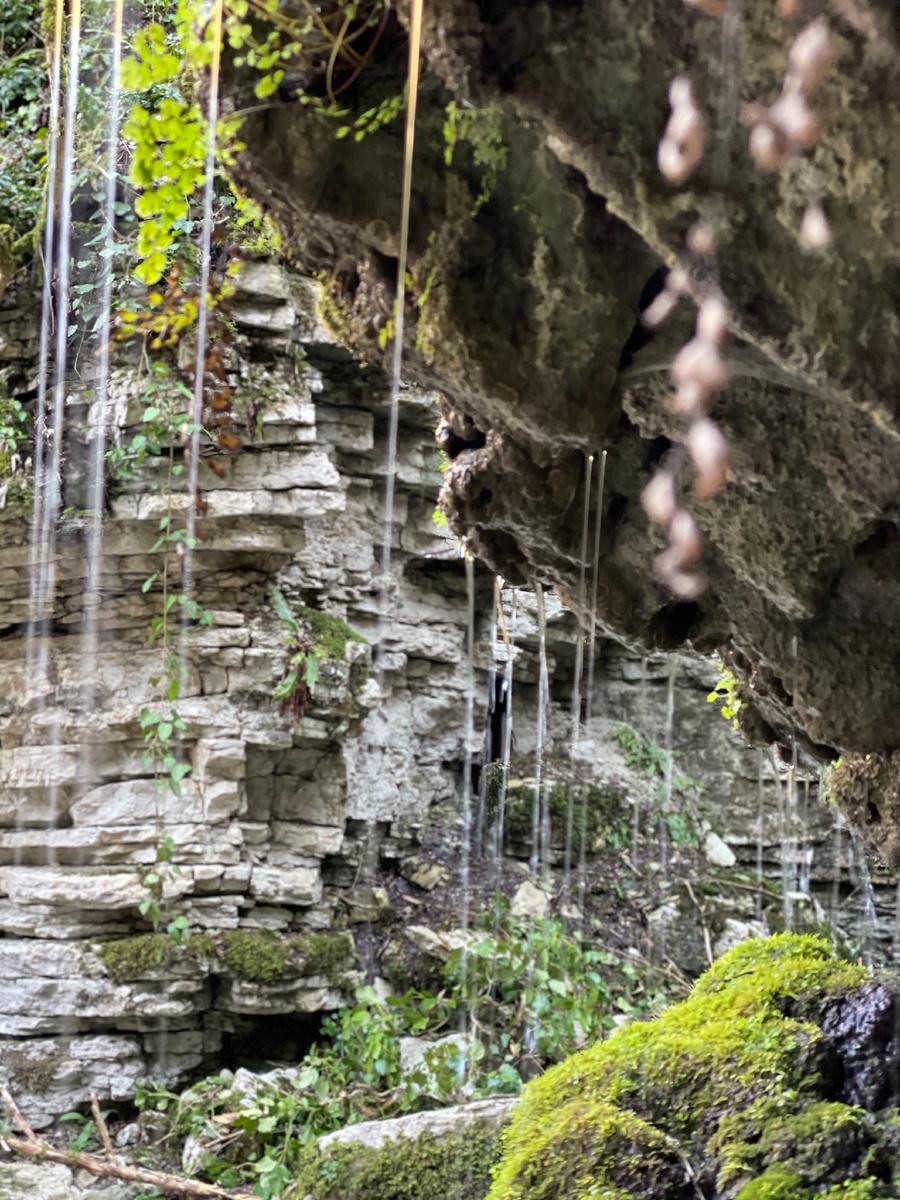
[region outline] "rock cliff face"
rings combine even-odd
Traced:
[[[897,493],[900,446],[897,421],[897,136],[900,51],[894,9],[876,0],[791,5],[794,21],[778,17],[775,5],[729,6],[725,23],[670,0],[504,3],[451,0],[425,5],[424,58],[411,216],[408,372],[440,392],[451,464],[444,496],[452,524],[508,580],[542,577],[576,597],[586,454],[609,448],[598,597],[601,619],[616,635],[646,646],[722,647],[747,688],[746,721],[754,736],[826,761],[842,751],[881,755],[900,744]],[[391,312],[398,246],[402,139],[396,125],[354,144],[303,105],[283,103],[249,118],[240,180],[276,216],[299,263],[323,272],[350,339],[370,362],[380,357],[377,335]],[[683,478],[680,489],[703,534],[706,589],[697,601],[674,603],[650,566],[662,543],[637,501],[658,462],[677,450],[686,432],[665,406],[668,364],[692,331],[688,302],[649,344],[636,324],[661,270],[680,263],[694,301],[720,285],[732,310],[731,379],[712,411],[730,444],[730,481],[720,496],[698,501]],[[784,79],[790,42],[803,23],[823,12],[831,24],[836,61],[813,98],[821,129],[814,149],[768,175],[757,170],[747,152],[746,105],[772,104]],[[714,132],[709,154],[687,189],[673,189],[656,168],[657,146],[668,116],[667,85],[679,74],[688,74]],[[404,83],[406,2],[382,39],[377,58],[344,97],[354,114]],[[808,201],[823,202],[835,237],[832,249],[815,255],[802,250],[797,232]],[[702,217],[719,233],[715,261],[686,251],[686,233]],[[471,123],[445,162],[444,113],[451,100],[469,111]],[[893,827],[892,806],[873,797],[872,843]],[[243,107],[248,80],[232,74],[225,83],[233,107]]]
[[[318,321],[314,283],[284,268],[258,262],[245,267],[234,309],[233,376],[261,402],[261,434],[232,463],[222,483],[206,479],[207,508],[193,565],[197,598],[215,613],[212,626],[189,625],[182,635],[188,678],[178,703],[190,773],[176,798],[142,757],[141,709],[159,703],[160,648],[147,647],[148,631],[163,602],[158,583],[142,589],[161,561],[153,547],[166,506],[162,460],[152,455],[115,489],[104,526],[103,590],[94,644],[85,625],[85,516],[69,508],[60,526],[57,606],[47,638],[47,676],[32,668],[24,638],[30,575],[29,517],[11,502],[0,515],[0,1070],[37,1126],[97,1093],[126,1099],[146,1074],[174,1082],[233,1047],[249,1029],[261,1047],[276,1018],[278,1059],[303,1051],[316,1013],[347,1001],[361,975],[349,932],[379,916],[371,882],[392,877],[435,826],[443,828],[449,921],[457,904],[467,685],[465,572],[453,546],[431,521],[440,477],[433,440],[434,396],[413,388],[403,390],[389,618],[382,623],[376,565],[382,537],[386,388],[380,372],[357,366]],[[704,801],[751,879],[761,853],[765,875],[807,881],[812,893],[858,942],[870,935],[839,906],[859,885],[860,860],[821,809],[798,810],[783,863],[785,795],[764,770],[761,806],[757,758],[704,701],[717,673],[713,664],[688,656],[675,676],[673,735],[679,769],[704,781]],[[664,742],[669,666],[660,656],[643,663],[610,641],[598,647],[592,710],[579,771],[585,779],[620,779],[648,839],[656,791],[628,768],[609,734],[622,721]],[[286,653],[284,626],[271,607],[274,586],[292,603],[332,615],[335,630],[363,636],[325,660],[310,705],[299,721],[280,710],[271,693]],[[516,755],[535,752],[539,660],[534,598],[523,591],[507,621],[516,652],[513,705]],[[572,614],[548,597],[548,755],[569,754],[575,623]],[[1,309],[5,374],[22,395],[32,387],[36,332],[33,297],[8,292]],[[479,765],[493,647],[493,579],[476,574],[475,761]],[[116,363],[111,398],[119,443],[130,443],[141,411],[140,374],[125,352]],[[653,919],[676,936],[690,972],[706,965],[705,912],[663,905]],[[93,363],[81,361],[68,400],[70,460],[78,462]],[[716,938],[731,936],[755,909],[747,888],[719,914]],[[153,933],[148,899],[158,906],[158,926],[183,916],[193,935],[187,947]],[[877,894],[890,937],[893,893]],[[382,665],[380,679],[370,669],[373,649]]]

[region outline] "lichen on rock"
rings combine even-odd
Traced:
[[[889,1086],[856,1086],[855,1075],[875,1071],[885,1085],[898,1054],[892,1023],[897,998],[865,968],[838,959],[821,938],[783,933],[770,939],[746,942],[720,959],[697,983],[690,997],[653,1021],[630,1026],[554,1068],[528,1086],[503,1141],[503,1153],[488,1200],[547,1200],[561,1196],[626,1200],[687,1200],[700,1194],[728,1195],[738,1200],[811,1200],[812,1196],[896,1197],[892,1181],[898,1141],[898,1117]]]

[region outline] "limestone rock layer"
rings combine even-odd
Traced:
[[[646,646],[721,647],[746,689],[745,723],[754,737],[825,762],[845,751],[882,754],[900,745],[900,564],[897,518],[900,465],[898,318],[900,54],[894,9],[881,3],[803,3],[793,19],[779,17],[774,4],[746,5],[723,22],[672,0],[505,3],[444,0],[425,6],[424,59],[413,185],[406,373],[440,391],[448,457],[444,503],[452,523],[492,567],[512,581],[537,578],[556,583],[577,608],[586,455],[608,449],[597,597],[600,622],[622,639]],[[398,248],[402,139],[399,121],[357,143],[300,104],[284,103],[249,118],[238,177],[277,219],[299,264],[322,273],[343,334],[370,362],[385,357],[378,341],[392,310]],[[686,427],[666,409],[669,363],[693,331],[693,303],[720,286],[731,311],[730,380],[712,409],[731,449],[727,487],[709,500],[692,496],[689,470],[680,470],[680,492],[702,531],[705,592],[695,601],[677,603],[656,578],[651,563],[665,541],[640,508],[639,494],[661,460],[677,467]],[[811,98],[821,128],[814,145],[774,172],[760,172],[747,152],[748,120],[779,97],[792,41],[805,22],[824,14],[832,30],[834,66]],[[711,131],[708,153],[687,186],[675,189],[657,170],[657,147],[669,114],[667,87],[678,75],[688,76]],[[408,4],[401,4],[376,57],[345,98],[353,114],[404,84]],[[653,339],[639,325],[640,310],[666,270],[678,264],[689,296]],[[825,253],[804,250],[798,232],[812,202],[823,205],[835,240]],[[687,251],[687,234],[699,218],[716,228],[715,259]],[[450,102],[473,113],[466,135],[449,144],[443,130]],[[232,71],[225,91],[239,108],[248,80]]]

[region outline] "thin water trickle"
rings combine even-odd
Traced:
[[[582,726],[582,678],[584,667],[584,630],[581,623],[586,609],[586,578],[592,478],[594,456],[589,453],[586,457],[585,472],[584,505],[579,564],[578,599],[578,619],[573,670],[571,714],[571,760],[575,762]],[[571,780],[567,787],[567,798],[563,889],[565,895],[569,895],[574,831],[574,792]]]
[[[59,165],[59,150],[62,133],[60,124],[65,6],[64,0],[56,0],[52,51],[48,162],[47,172],[48,186],[45,210],[36,412],[34,425],[33,498],[29,560],[29,609],[24,648],[26,689],[31,689],[31,702],[38,713],[46,706],[46,615],[43,583],[45,566],[48,556],[42,544],[47,418],[47,399],[49,390],[52,335],[54,320],[53,286],[57,228],[57,215],[54,191]],[[18,835],[24,831],[26,815],[20,802],[15,810],[15,828]],[[17,836],[13,863],[20,865],[22,839]],[[38,674],[39,658],[44,677]],[[52,777],[54,764],[49,763]]]
[[[865,850],[861,841],[854,833],[851,837],[851,870],[854,877],[853,881],[860,897],[862,917],[861,938],[861,956],[866,966],[872,967],[873,962],[877,915],[874,891]]]
[[[475,619],[474,558],[467,551],[465,558],[467,608],[465,713],[462,792],[461,797],[462,839],[461,865],[460,869],[461,897],[460,927],[463,935],[460,970],[462,996],[467,995],[468,951],[468,936],[470,927],[472,826],[472,776],[474,731],[475,675],[474,669]],[[474,1044],[466,1054],[464,1084],[467,1080],[473,1063],[471,1055],[474,1051]],[[460,1032],[466,1035],[469,1017],[463,1005],[460,1014]],[[473,1027],[477,1024],[474,1011],[471,1015]]]
[[[423,8],[423,0],[411,0],[408,81],[408,101],[406,115],[400,228],[395,309],[393,316],[394,333],[386,469],[386,476],[380,592],[379,635],[379,659],[383,653],[390,596],[390,568],[393,530],[401,377],[405,320],[405,302],[416,117],[418,97]],[[380,687],[382,680],[382,667],[376,660],[376,678]]]
[[[830,903],[831,907],[830,919],[834,927],[838,925],[841,903],[841,887],[843,879],[843,862],[844,854],[842,842],[843,828],[843,819],[841,814],[837,809],[833,809],[834,817],[834,860]],[[819,792],[820,798],[826,794],[824,771],[819,776]]]
[[[793,904],[791,875],[787,850],[788,836],[788,807],[780,764],[773,749],[769,749],[769,756],[776,788],[778,801],[778,828],[780,848],[780,861],[782,904],[782,917],[786,931],[793,931]]]
[[[551,850],[551,824],[548,800],[543,787],[543,762],[549,695],[549,681],[546,645],[546,612],[543,586],[537,580],[534,585],[536,604],[536,614],[539,642],[539,675],[532,819],[532,848],[530,862],[532,873],[536,874],[540,865],[545,878],[549,877]]]
[[[757,885],[755,910],[757,921],[761,921],[763,913],[763,898],[764,876],[763,871],[764,849],[765,815],[764,758],[761,746],[757,751],[757,834],[756,857],[756,879]]]
[[[501,697],[498,693],[497,680],[498,674],[495,653],[498,631],[498,621],[500,612],[502,579],[495,575],[492,598],[491,619],[488,636],[487,713],[483,768],[480,775],[474,833],[474,850],[478,857],[484,856],[488,827],[486,781],[490,775],[489,768],[497,758],[500,747],[494,744],[494,732],[496,725],[498,709],[502,717]]]
[[[52,54],[48,164],[48,184],[43,249],[43,270],[34,448],[34,479],[30,555],[30,608],[25,648],[26,679],[33,680],[38,640],[42,636],[41,581],[45,557],[41,541],[43,522],[48,383],[50,376],[51,336],[54,322],[53,283],[56,247],[57,215],[54,191],[59,162],[61,91],[61,71],[63,51],[64,0],[56,0],[54,34]]]
[[[592,559],[591,590],[591,612],[588,643],[588,673],[585,704],[585,723],[589,725],[593,711],[593,701],[598,604],[599,566],[602,526],[604,493],[608,451],[602,450],[597,486],[596,515]]]
[[[667,683],[666,718],[664,737],[664,745],[666,753],[666,761],[661,819],[659,823],[659,859],[662,880],[667,881],[669,876],[669,832],[667,820],[672,808],[674,785],[674,729],[675,707],[675,688],[680,662],[678,654],[670,656]]]
[[[203,422],[205,370],[209,308],[209,292],[213,226],[214,187],[216,166],[216,134],[218,119],[222,32],[224,17],[224,0],[215,0],[212,15],[212,38],[207,115],[207,137],[200,249],[200,276],[189,457],[189,477],[186,514],[186,535],[182,568],[182,593],[190,600],[193,594],[194,574],[194,557],[197,541],[196,530],[201,441]],[[186,604],[184,610],[186,617],[190,610]]]
[[[792,754],[793,761],[787,768],[784,797],[785,801],[781,837],[783,895],[785,927],[789,932],[794,926],[794,905],[798,891],[797,869],[798,865],[796,772],[796,748],[795,743]]]
[[[106,183],[103,205],[103,220],[106,237],[106,246],[100,256],[101,319],[98,334],[99,339],[97,381],[91,407],[92,436],[90,442],[88,508],[90,513],[86,537],[86,583],[84,601],[84,628],[81,677],[88,681],[87,704],[93,708],[96,696],[96,678],[95,667],[98,637],[99,612],[102,599],[102,562],[104,487],[105,479],[112,315],[112,291],[113,281],[112,252],[115,242],[117,166],[124,0],[114,0],[107,136]]]
[[[513,684],[515,651],[514,640],[514,632],[517,615],[517,592],[512,588],[509,623],[504,622],[502,602],[502,580],[500,598],[498,605],[498,620],[501,624],[507,653],[504,680],[504,694],[505,708],[502,735],[501,766],[500,784],[497,800],[496,833],[495,838],[495,857],[502,858],[504,838],[506,804],[512,747],[513,717]]]
[[[37,624],[36,652],[30,677],[36,684],[39,710],[46,709],[49,680],[50,627],[54,611],[56,579],[57,525],[61,507],[63,458],[63,438],[67,385],[67,358],[70,306],[72,208],[81,36],[81,0],[71,0],[69,7],[69,37],[66,61],[67,70],[66,99],[58,196],[53,193],[55,179],[49,181],[48,209],[59,199],[59,223],[56,268],[55,342],[53,359],[52,428],[46,429],[46,392],[45,397],[44,428],[37,432],[36,438],[46,438],[49,443],[49,460],[42,447],[40,476],[35,478],[35,505],[39,515],[37,571],[32,575],[31,620]],[[61,732],[58,712],[54,710],[43,732],[46,747],[49,778],[45,819],[48,829],[56,826],[59,809],[59,749]],[[47,865],[54,865],[55,857],[48,838]],[[45,263],[45,271],[52,273],[53,265]]]

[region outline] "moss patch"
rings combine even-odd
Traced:
[[[323,1152],[313,1145],[303,1151],[289,1200],[302,1200],[310,1194],[318,1200],[477,1200],[484,1200],[491,1182],[491,1171],[498,1154],[498,1131],[495,1122],[486,1122],[467,1126],[457,1134],[439,1139],[427,1132],[414,1139],[401,1138],[387,1142],[379,1149],[353,1144],[334,1143]]]
[[[109,976],[117,982],[142,978],[165,968],[171,960],[177,949],[176,943],[165,934],[146,934],[103,943],[97,951]]]
[[[352,968],[355,960],[355,945],[350,932],[314,934],[284,935],[265,930],[238,929],[215,933],[200,933],[179,944],[164,934],[147,934],[103,943],[97,951],[108,974],[117,982],[153,976],[177,963],[194,963],[203,974],[220,974],[266,986],[301,976],[323,975],[333,980]]]
[[[357,633],[341,619],[325,612],[305,607],[299,610],[298,619],[309,623],[312,633],[312,651],[323,658],[344,659],[347,641],[367,644],[366,639]]]
[[[690,997],[652,1022],[632,1025],[598,1045],[567,1060],[528,1085],[508,1131],[490,1200],[548,1200],[555,1196],[589,1197],[615,1195],[643,1200],[680,1200],[696,1194],[689,1175],[713,1174],[710,1194],[740,1196],[741,1200],[807,1200],[828,1187],[865,1181],[871,1188],[858,1194],[877,1196],[894,1137],[892,1123],[839,1100],[841,1067],[835,1068],[836,1048],[821,1027],[825,1015],[839,1000],[848,1005],[871,977],[865,968],[839,960],[821,938],[786,934],[745,943],[722,958],[698,981]]]
[[[49,1039],[45,1045],[19,1048],[9,1047],[0,1050],[0,1065],[9,1072],[13,1090],[26,1091],[39,1096],[46,1094],[53,1082],[62,1057],[60,1049]]]
[[[586,848],[590,851],[605,847],[620,848],[627,843],[628,831],[624,792],[615,785],[601,786],[579,783],[550,783],[549,794],[543,801],[548,804],[551,821],[551,845],[555,848],[565,848],[570,819],[573,845],[578,846],[584,829]],[[534,778],[511,779],[507,794],[505,827],[507,839],[514,843],[530,843],[532,835],[532,820],[534,796]]]

